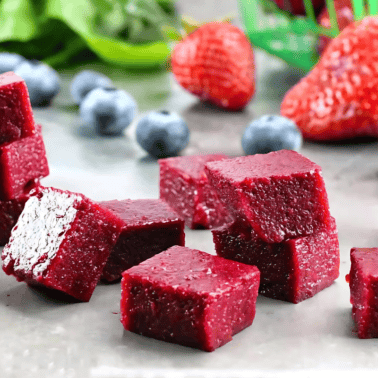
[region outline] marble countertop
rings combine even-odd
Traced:
[[[351,317],[348,286],[344,279],[350,268],[349,253],[351,246],[368,247],[378,246],[378,142],[345,145],[304,143],[301,153],[322,166],[330,201],[332,215],[336,218],[339,234],[341,257],[340,278],[330,287],[308,300],[296,305],[261,297],[257,300],[257,314],[252,326],[235,336],[233,341],[211,353],[157,341],[124,331],[119,319],[120,284],[97,286],[90,303],[65,304],[45,297],[0,271],[0,377],[59,377],[68,378],[105,377],[150,378],[167,377],[205,377],[302,376],[340,370],[346,375],[364,369],[366,375],[378,367],[378,340],[358,340]],[[63,89],[50,108],[35,109],[35,119],[42,124],[51,172],[42,184],[82,193],[95,200],[158,198],[158,164],[140,149],[135,140],[135,121],[121,138],[103,138],[94,136],[81,126],[77,108],[73,104],[69,94],[69,81],[79,68],[62,71]],[[184,154],[222,152],[234,156],[242,154],[241,135],[248,122],[266,113],[278,113],[283,94],[301,77],[300,73],[262,52],[257,52],[257,94],[244,112],[230,113],[203,105],[175,84],[170,74],[161,71],[141,74],[108,67],[98,64],[87,66],[105,73],[113,79],[117,86],[130,92],[137,100],[139,107],[139,117],[153,109],[165,109],[178,112],[186,119],[191,132],[191,141]],[[188,246],[214,253],[211,231],[193,231],[186,229],[186,242]]]

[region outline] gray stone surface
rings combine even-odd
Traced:
[[[336,370],[374,369],[378,367],[378,340],[359,340],[353,330],[348,286],[344,278],[349,269],[349,251],[352,246],[369,247],[378,246],[378,142],[349,145],[330,145],[305,143],[301,152],[322,166],[332,208],[339,230],[341,254],[341,277],[330,287],[311,299],[297,305],[260,297],[257,304],[257,314],[253,325],[234,337],[233,341],[212,353],[207,353],[146,338],[124,331],[119,319],[120,286],[99,284],[89,303],[67,304],[51,300],[0,271],[0,377],[7,377],[80,377],[139,377],[191,377],[313,376]],[[35,109],[36,120],[42,124],[52,174],[43,181],[44,185],[80,192],[95,200],[134,198],[158,198],[158,165],[139,148],[135,141],[135,121],[121,138],[100,138],[81,127],[78,112],[69,94],[69,82],[80,67],[60,72],[64,83],[62,90],[51,108]],[[248,122],[266,113],[277,114],[284,94],[302,75],[280,61],[263,53],[257,52],[257,94],[244,112],[230,113],[205,106],[176,85],[171,75],[165,72],[137,73],[98,64],[87,66],[105,73],[121,88],[130,92],[138,102],[140,116],[153,109],[177,110],[186,120],[191,131],[191,141],[184,154],[223,152],[234,156],[241,155],[241,135]],[[179,2],[184,12],[208,19],[235,9],[235,1],[183,1]],[[186,230],[187,246],[214,253],[211,232]]]

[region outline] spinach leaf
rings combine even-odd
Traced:
[[[107,62],[127,67],[137,67],[144,68],[163,64],[167,59],[170,53],[170,49],[163,39],[162,30],[163,26],[178,27],[178,21],[173,0],[76,0],[72,1],[62,0],[0,0],[0,50],[16,52],[28,58],[33,58],[43,60],[52,65],[57,66],[67,64],[78,54],[89,50],[102,59]]]

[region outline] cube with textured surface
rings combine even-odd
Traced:
[[[358,337],[363,339],[370,338],[378,338],[378,274],[378,248],[352,248],[350,253],[351,259],[351,267],[350,272],[346,277],[350,285],[350,299],[352,306],[352,316],[357,326]]]
[[[261,239],[269,243],[277,243],[289,238],[310,235],[324,227],[328,227],[330,223],[330,214],[327,194],[320,167],[295,151],[283,150],[262,155],[252,155],[206,163],[205,171],[211,183],[218,193],[219,197],[236,219],[251,226]]]
[[[232,340],[232,336],[252,324],[255,314],[255,308],[258,291],[260,273],[256,267],[228,260],[199,251],[179,246],[175,246],[124,272],[122,282],[121,313],[121,320],[126,330],[150,337],[165,341],[201,349],[207,351],[212,351]]]
[[[175,245],[183,246],[185,243],[184,222],[164,201],[157,199],[140,199],[142,200],[105,201],[99,203],[104,207],[114,212],[123,222],[123,226],[121,234],[109,257],[102,274],[102,279],[109,282],[114,281],[121,278],[122,272],[163,251]]]
[[[338,237],[335,220],[331,217],[331,228],[323,229],[312,235],[286,240],[280,243],[267,243],[258,237],[253,229],[234,223],[212,231],[217,255],[229,259],[251,265],[257,266],[261,274],[259,293],[265,296],[296,303],[312,297],[319,292],[332,284],[339,275],[340,258]]]
[[[60,291],[82,301],[89,301],[103,270],[107,259],[121,232],[122,222],[110,211],[80,194],[74,193],[53,188],[38,188],[26,203],[23,211],[12,231],[9,242],[2,251],[3,269],[8,275],[14,275],[18,281],[25,281],[30,284]]]
[[[228,156],[221,154],[212,154],[210,155],[184,156],[162,159],[159,160],[160,172],[160,198],[167,202],[185,221],[186,225],[191,229],[201,228],[210,229],[228,223],[232,219],[225,207],[220,201],[216,192],[211,186],[204,171],[205,163],[212,161],[224,160]]]
[[[0,75],[0,145],[18,140],[18,139],[34,135],[35,131],[35,124],[27,87],[22,78],[12,72],[8,72]]]
[[[6,144],[0,147],[0,199],[5,201],[17,198],[23,194],[28,187],[34,185],[35,181],[40,179],[49,175],[49,169],[44,142],[42,135],[42,126],[36,125],[36,134]]]

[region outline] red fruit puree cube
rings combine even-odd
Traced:
[[[34,135],[7,144],[0,147],[0,200],[8,200],[17,198],[24,192],[26,187],[32,184],[36,180],[48,176],[49,170],[44,143],[41,131],[42,127],[38,124]]]
[[[331,227],[317,232],[313,235],[286,240],[280,243],[267,243],[260,239],[255,232],[235,223],[212,231],[217,254],[222,257],[243,263],[257,266],[261,274],[260,294],[273,298],[298,303],[313,296],[320,291],[329,286],[339,275],[339,268],[340,262],[338,238],[335,220],[331,217]]]
[[[330,218],[329,206],[325,186],[320,167],[295,151],[282,150],[263,155],[253,155],[207,163],[205,170],[209,179],[218,193],[220,199],[225,203],[236,218],[249,224],[256,232],[261,239],[269,243],[278,243],[285,239],[312,234],[321,228],[329,226]]]
[[[175,246],[124,272],[122,282],[121,315],[121,321],[127,330],[146,336],[208,351],[212,351],[232,340],[232,336],[252,324],[255,314],[255,306],[258,293],[259,279],[260,274],[257,268],[228,260],[199,251],[180,246]]]
[[[8,241],[10,237],[11,231],[18,219],[24,207],[26,202],[30,197],[30,189],[16,199],[5,201],[0,201],[0,246],[4,246]],[[38,180],[31,188],[32,189],[39,186]]]
[[[25,207],[16,225],[13,229],[8,243],[4,248],[2,255],[3,269],[8,275],[12,274],[20,281],[24,281],[33,285],[41,285],[50,289],[56,289],[82,301],[89,301],[102,272],[107,259],[120,233],[122,225],[118,218],[110,211],[93,202],[82,195],[53,188],[41,188],[33,193],[30,199],[26,202]]]
[[[212,155],[190,156],[175,157],[159,160],[160,170],[160,198],[164,200],[184,219],[187,226],[192,229],[201,228],[209,229],[220,226],[233,220],[224,206],[219,200],[216,192],[210,185],[204,170],[206,162],[222,160],[228,157],[221,154],[214,154]]]
[[[0,75],[0,145],[14,141],[24,137],[32,136],[35,132],[35,125],[27,88],[25,83],[22,78],[12,72],[8,72]]]
[[[350,286],[350,299],[352,306],[352,316],[357,326],[358,332],[358,337],[363,339],[370,338],[378,338],[378,248],[351,248],[351,267],[349,275],[346,278]]]
[[[102,279],[110,282],[121,278],[122,272],[163,251],[174,245],[185,245],[184,221],[163,201],[158,199],[145,199],[141,200],[108,201],[99,203],[104,207],[114,212],[123,222],[123,228],[120,236],[110,255],[102,274]]]

